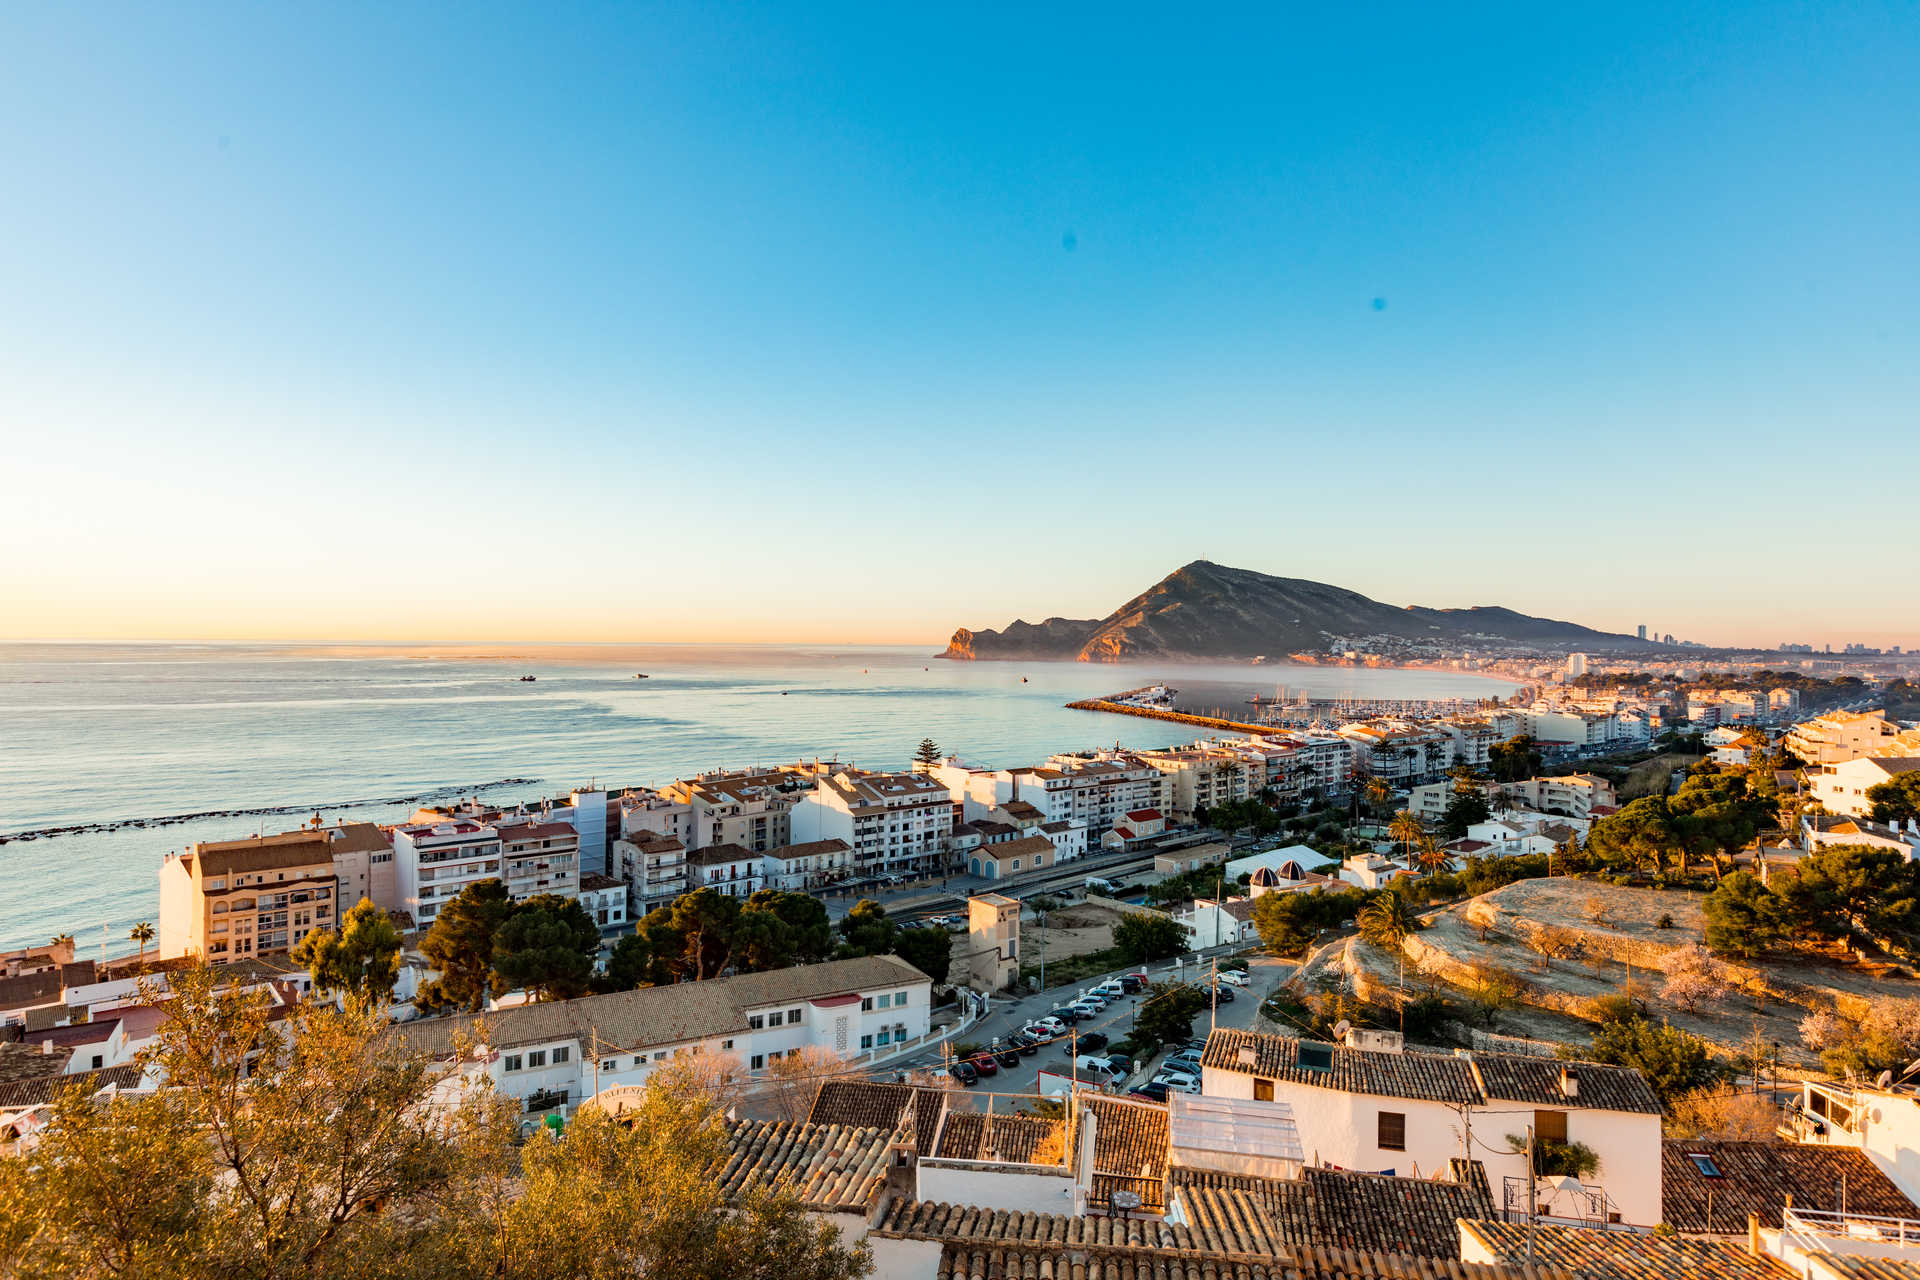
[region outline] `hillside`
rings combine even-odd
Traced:
[[[1408,642],[1503,643],[1591,649],[1642,647],[1646,642],[1557,620],[1533,617],[1500,607],[1453,608],[1395,607],[1340,587],[1196,561],[1181,568],[1102,619],[1087,621],[1054,617],[1036,625],[1017,620],[1003,631],[958,629],[942,657],[961,660],[1040,659],[1116,662],[1153,658],[1194,659],[1239,659],[1324,648],[1332,637],[1386,636]]]

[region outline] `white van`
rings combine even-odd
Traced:
[[[1089,1075],[1105,1083],[1111,1083],[1119,1078],[1119,1073],[1115,1071],[1105,1055],[1095,1054],[1082,1054],[1076,1060],[1076,1069],[1080,1074]]]
[[[1118,892],[1117,886],[1108,879],[1097,876],[1088,876],[1085,881],[1085,889],[1109,895]]]

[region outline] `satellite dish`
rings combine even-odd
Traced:
[[[1352,1026],[1349,1020],[1343,1019],[1334,1025],[1332,1029],[1333,1035],[1336,1039],[1344,1037],[1351,1030]]]
[[[1875,1080],[1876,1087],[1885,1088],[1892,1082],[1892,1074],[1890,1070],[1883,1070]]]

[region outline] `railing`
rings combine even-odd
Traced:
[[[1828,1247],[1822,1242],[1837,1239],[1893,1246],[1901,1249],[1920,1248],[1920,1221],[1880,1215],[1790,1207],[1783,1210],[1783,1233],[1790,1239],[1811,1250]]]

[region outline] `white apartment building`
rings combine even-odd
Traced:
[[[1139,758],[1162,775],[1164,801],[1157,807],[1180,823],[1193,823],[1197,810],[1245,799],[1258,792],[1265,779],[1255,781],[1247,764],[1231,752],[1220,750],[1203,743],[1139,752]]]
[[[1795,725],[1787,732],[1784,742],[1788,750],[1808,764],[1835,764],[1855,758],[1920,755],[1920,731],[1902,732],[1897,724],[1888,720],[1882,710],[1866,712],[1831,712]]]
[[[623,928],[629,920],[628,886],[625,881],[596,873],[589,873],[581,877],[577,900],[602,931],[616,931]]]
[[[687,855],[689,893],[707,887],[730,897],[745,898],[765,885],[765,860],[763,855],[736,844],[717,844],[690,851]]]
[[[657,1066],[682,1053],[708,1053],[735,1057],[749,1072],[763,1072],[769,1063],[811,1045],[844,1058],[915,1040],[928,1032],[931,979],[896,956],[875,956],[738,976],[510,1007],[483,1016],[481,1058],[467,1063],[471,1079],[485,1079],[529,1115],[571,1111],[581,1100],[607,1090],[643,1084]],[[397,1030],[414,1048],[451,1061],[457,1035],[470,1027],[468,1020],[448,1018],[405,1023]]]
[[[1615,789],[1606,779],[1590,774],[1568,774],[1503,783],[1484,783],[1482,789],[1491,809],[1518,807],[1556,816],[1587,819],[1598,809],[1607,812],[1618,804]],[[1450,781],[1420,785],[1410,791],[1409,809],[1430,824],[1441,820],[1454,793],[1454,784]]]
[[[1129,753],[1102,752],[1086,754],[1056,754],[1044,766],[1003,769],[979,768],[950,755],[924,772],[944,784],[965,820],[971,821],[1018,800],[1033,804],[1044,822],[1080,822],[1094,840],[1111,828],[1130,810],[1157,806],[1161,792],[1161,773]]]
[[[1586,1144],[1601,1157],[1597,1180],[1578,1188],[1536,1187],[1551,1217],[1652,1227],[1662,1221],[1662,1136],[1660,1103],[1639,1073],[1630,1068],[1463,1050],[1451,1055],[1405,1051],[1396,1032],[1355,1031],[1340,1045],[1234,1030],[1215,1030],[1208,1039],[1202,1062],[1202,1095],[1289,1103],[1307,1164],[1428,1178],[1458,1157],[1482,1160],[1497,1207],[1526,1211],[1527,1172],[1525,1151],[1511,1149],[1506,1136],[1533,1130],[1537,1138]]]
[[[614,842],[613,849],[616,876],[628,886],[629,918],[638,920],[653,909],[667,905],[687,891],[689,874],[684,846],[678,838],[646,830],[634,830]]]
[[[763,858],[763,879],[766,888],[792,891],[810,891],[851,877],[853,865],[852,849],[843,839],[830,839],[783,846],[770,851]]]
[[[818,779],[813,790],[792,807],[791,828],[796,842],[842,839],[852,849],[854,872],[861,876],[884,874],[927,875],[948,871],[948,841],[954,824],[953,803],[948,787],[930,775],[918,773],[858,773],[848,769]]]
[[[463,818],[446,821],[402,824],[392,830],[396,887],[402,909],[409,911],[421,929],[429,927],[445,903],[473,883],[490,878],[503,880],[515,901],[547,892],[577,898],[579,885],[578,834],[566,823],[525,820],[490,824]]]
[[[1873,805],[1866,793],[1873,788],[1920,769],[1920,756],[1907,757],[1861,757],[1808,768],[1807,783],[1809,792],[1829,813],[1863,817],[1870,815]]]

